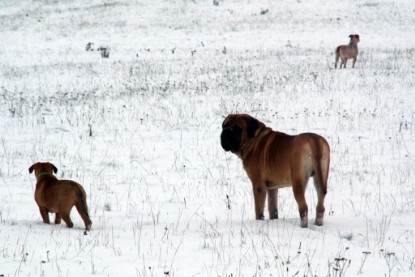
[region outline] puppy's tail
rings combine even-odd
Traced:
[[[92,222],[89,216],[88,209],[86,193],[82,186],[78,185],[76,189],[77,197],[77,201],[75,205],[78,212],[82,218],[85,224],[85,228],[89,231],[91,228]]]

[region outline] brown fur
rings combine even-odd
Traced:
[[[358,49],[357,45],[360,41],[360,38],[358,34],[351,34],[353,35],[349,35],[350,41],[348,45],[341,45],[336,48],[335,55],[335,68],[337,68],[337,65],[339,58],[341,59],[340,68],[342,68],[342,64],[344,68],[346,68],[347,60],[353,58],[353,62],[352,67],[354,68],[357,58],[358,53]]]
[[[92,223],[88,214],[88,208],[86,200],[86,193],[83,187],[79,184],[70,180],[58,180],[52,173],[57,173],[57,169],[52,163],[41,163],[39,162],[32,165],[29,169],[29,173],[35,171],[35,175],[37,180],[35,194],[35,200],[38,206],[44,223],[50,224],[49,213],[55,213],[55,224],[61,224],[61,219],[66,223],[67,227],[72,228],[73,226],[70,216],[71,209],[75,206],[83,220],[84,221],[86,230],[90,230]]]
[[[221,144],[225,151],[231,151],[242,159],[243,166],[252,183],[255,203],[255,209],[256,219],[264,219],[264,210],[266,195],[268,195],[268,206],[270,219],[278,219],[278,189],[291,186],[299,209],[301,227],[307,227],[308,221],[308,208],[304,194],[309,177],[313,177],[318,199],[315,225],[323,225],[324,211],[324,200],[327,190],[327,183],[329,171],[330,151],[327,141],[322,137],[313,133],[305,133],[293,136],[273,130],[254,118],[246,114],[230,114],[225,119],[222,126]]]

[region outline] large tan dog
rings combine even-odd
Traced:
[[[319,135],[311,133],[305,133],[294,136],[274,131],[256,119],[246,114],[229,114],[222,123],[221,144],[225,151],[230,151],[242,159],[244,168],[253,185],[256,219],[264,219],[264,209],[266,194],[268,194],[268,206],[270,219],[278,219],[278,189],[291,186],[299,209],[301,227],[308,227],[308,208],[304,194],[309,177],[313,176],[315,187],[317,191],[318,199],[315,224],[321,226],[323,222],[325,208],[324,201],[327,190],[327,181],[329,172],[330,150],[327,141]]]
[[[92,223],[88,214],[88,209],[86,199],[86,193],[83,187],[79,184],[70,180],[58,180],[52,173],[56,174],[58,170],[52,163],[41,163],[39,162],[32,165],[29,169],[29,173],[35,171],[35,175],[37,180],[35,194],[35,200],[38,206],[44,223],[50,224],[48,213],[55,213],[55,224],[60,224],[62,219],[66,223],[67,227],[72,228],[73,226],[70,216],[71,209],[75,206],[84,221],[86,230],[90,230]]]

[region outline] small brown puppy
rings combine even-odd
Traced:
[[[321,226],[323,222],[325,209],[324,200],[327,190],[327,181],[329,172],[330,150],[327,141],[322,137],[313,133],[305,133],[293,136],[280,132],[274,131],[256,119],[246,114],[230,114],[224,120],[222,125],[221,142],[222,148],[226,151],[230,151],[242,159],[243,166],[253,185],[256,219],[264,219],[264,212],[265,200],[268,193],[268,206],[270,219],[278,219],[278,189],[291,186],[299,209],[301,227],[308,227],[308,208],[304,194],[309,177],[313,177],[318,199],[315,224]]]
[[[341,69],[343,64],[343,68],[347,68],[346,67],[347,60],[353,58],[353,62],[352,67],[354,68],[357,58],[358,53],[358,49],[357,45],[360,41],[360,38],[358,34],[351,34],[350,36],[349,34],[350,41],[348,45],[341,45],[336,48],[335,55],[335,68],[337,68],[337,63],[340,57],[341,59],[340,67]]]
[[[70,217],[70,213],[73,206],[75,206],[84,221],[86,230],[90,230],[92,223],[88,214],[88,209],[86,199],[86,193],[83,187],[79,184],[70,180],[58,180],[52,173],[57,173],[57,169],[52,163],[43,163],[39,162],[32,165],[29,169],[29,173],[35,171],[35,175],[37,180],[35,194],[35,200],[38,206],[44,223],[50,224],[48,213],[55,213],[55,224],[60,224],[62,219],[66,223],[67,227],[72,228],[73,224]]]

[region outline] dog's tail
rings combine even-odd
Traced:
[[[89,216],[88,209],[86,193],[82,186],[78,185],[76,187],[77,201],[75,205],[78,212],[82,218],[85,224],[85,228],[89,231],[91,228],[92,222]]]
[[[328,143],[325,138],[315,135],[313,141],[314,154],[313,163],[313,171],[314,184],[317,191],[318,196],[318,200],[316,208],[316,219],[315,224],[319,226],[323,225],[324,214],[325,210],[324,204],[324,200],[327,193],[327,186],[329,170],[330,156],[330,148]]]
[[[339,55],[340,55],[340,50],[341,46],[338,46],[335,51],[336,56]]]
[[[329,171],[330,157],[330,150],[329,146],[327,142],[324,138],[320,137],[315,140],[315,145],[316,149],[317,157],[315,157],[314,168],[314,176],[315,180],[316,188],[321,195],[326,195],[327,191],[327,184]]]

